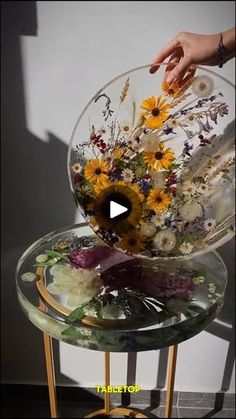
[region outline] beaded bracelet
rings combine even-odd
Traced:
[[[223,67],[224,59],[224,54],[226,50],[226,49],[223,43],[223,35],[220,31],[220,39],[216,52],[216,56],[218,60],[219,64],[217,65],[221,68]]]

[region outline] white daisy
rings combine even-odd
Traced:
[[[154,225],[158,227],[162,227],[163,226],[165,222],[165,218],[166,214],[164,213],[156,213],[155,216],[152,217],[152,221]]]
[[[156,151],[161,140],[161,139],[157,134],[151,133],[149,134],[145,134],[142,138],[140,146],[142,150],[146,151],[147,152],[152,152]]]
[[[122,177],[125,182],[132,182],[132,181],[134,178],[134,172],[130,169],[124,169],[121,174],[122,174]]]
[[[212,93],[214,86],[213,80],[208,76],[198,76],[194,78],[192,82],[192,89],[193,93],[197,95],[199,97],[206,97],[210,95]]]
[[[171,119],[168,123],[168,124],[171,128],[175,128],[180,125],[179,121],[176,119],[175,118]]]
[[[130,136],[127,140],[126,142],[127,146],[133,149],[135,149],[137,147],[138,143],[136,139],[132,136]]]
[[[132,128],[130,123],[126,121],[122,122],[120,126],[122,134],[129,134],[131,132],[131,128]]]
[[[156,229],[155,225],[154,225],[150,223],[144,223],[143,225],[142,223],[140,230],[141,234],[147,237],[152,237],[156,233]]]
[[[190,126],[192,124],[196,121],[194,120],[196,120],[195,115],[191,114],[189,114],[186,119],[186,120]]]
[[[193,195],[196,191],[196,186],[193,181],[189,180],[185,180],[179,187],[180,191],[185,195]]]
[[[187,242],[183,242],[180,246],[179,249],[182,254],[187,255],[191,253],[193,248],[194,247],[190,244],[192,243]]]
[[[153,242],[156,248],[162,251],[163,251],[167,252],[172,250],[175,247],[176,243],[176,237],[174,233],[168,230],[164,230],[157,233],[153,240]]]
[[[204,227],[207,232],[210,232],[215,229],[216,225],[216,220],[211,218],[209,218],[205,220],[204,223]]]
[[[179,212],[180,216],[183,220],[187,222],[191,222],[193,221],[198,217],[202,217],[203,213],[203,211],[201,205],[197,203],[186,203],[181,207]]]
[[[71,170],[75,173],[80,173],[82,169],[82,167],[79,163],[75,163],[75,164],[71,166]]]
[[[153,182],[154,186],[158,189],[164,189],[166,184],[166,176],[164,172],[156,171],[151,172],[149,173]]]

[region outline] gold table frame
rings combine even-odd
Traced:
[[[56,384],[54,364],[53,355],[52,338],[44,332],[43,332],[47,377],[49,394],[49,398],[51,418],[58,418],[58,412],[56,390]],[[165,413],[165,418],[171,418],[173,400],[174,384],[175,377],[178,345],[174,345],[169,348],[168,358],[167,387]],[[138,418],[148,418],[143,413],[127,408],[112,408],[110,402],[110,393],[105,393],[104,398],[104,408],[91,413],[84,417],[88,418],[92,418],[99,415],[106,416],[110,414],[120,414],[124,416]],[[105,386],[110,386],[110,353],[105,351]]]

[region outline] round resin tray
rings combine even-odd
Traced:
[[[214,249],[230,239],[234,234],[234,205],[235,131],[234,127],[235,109],[235,88],[230,82],[211,71],[198,67],[194,78],[183,85],[163,83],[163,76],[167,66],[163,64],[155,75],[149,74],[149,66],[140,67],[124,73],[107,84],[92,98],[78,119],[73,131],[68,154],[68,173],[73,194],[81,212],[91,227],[103,241],[123,252],[149,259],[188,258]]]
[[[57,339],[82,347],[95,350],[114,352],[141,351],[156,349],[172,345],[188,339],[206,328],[217,315],[222,305],[227,278],[227,274],[223,261],[216,252],[210,252],[204,255],[187,260],[158,261],[134,258],[117,251],[98,238],[87,224],[81,224],[53,232],[43,237],[26,250],[19,261],[16,274],[17,290],[20,305],[29,319],[36,327]]]

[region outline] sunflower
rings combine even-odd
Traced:
[[[168,104],[167,103],[166,99],[161,96],[157,97],[153,96],[142,102],[141,107],[145,110],[142,114],[145,118],[144,125],[148,128],[152,129],[159,128],[161,127],[168,117],[168,110],[170,109],[170,105]]]
[[[104,188],[105,184],[101,185],[101,190],[94,201],[92,211],[96,220],[96,224],[101,228],[104,228],[112,230],[118,234],[127,233],[131,229],[138,225],[143,214],[142,207],[142,201],[145,197],[139,191],[138,186],[120,181],[118,182],[110,183],[109,186]],[[110,216],[110,205],[111,201],[117,202],[127,208],[127,211],[113,219]],[[142,200],[139,198],[142,197]]]
[[[152,209],[155,211],[160,212],[164,210],[171,202],[171,199],[169,194],[164,192],[164,190],[157,189],[153,189],[149,194],[148,198],[147,199],[147,205]]]
[[[180,86],[176,83],[172,83],[171,85],[168,83],[163,81],[162,86],[163,93],[170,97],[174,97],[177,96],[180,90]]]
[[[112,182],[108,181],[104,181],[104,182],[97,183],[93,185],[93,190],[96,196],[97,196],[104,190],[110,187],[111,185],[112,187]]]
[[[175,158],[175,155],[173,151],[169,148],[165,149],[163,142],[159,143],[155,152],[145,152],[144,155],[144,159],[145,163],[153,169],[157,170],[166,169],[168,170],[172,163]]]
[[[87,180],[93,183],[103,183],[108,180],[108,176],[107,172],[109,171],[109,167],[106,161],[98,160],[100,159],[96,159],[94,160],[90,160],[86,165],[84,169],[84,174]]]
[[[130,232],[123,236],[121,242],[120,240],[119,247],[123,250],[129,252],[127,253],[135,254],[140,253],[144,248],[144,236],[135,230],[131,230]]]

